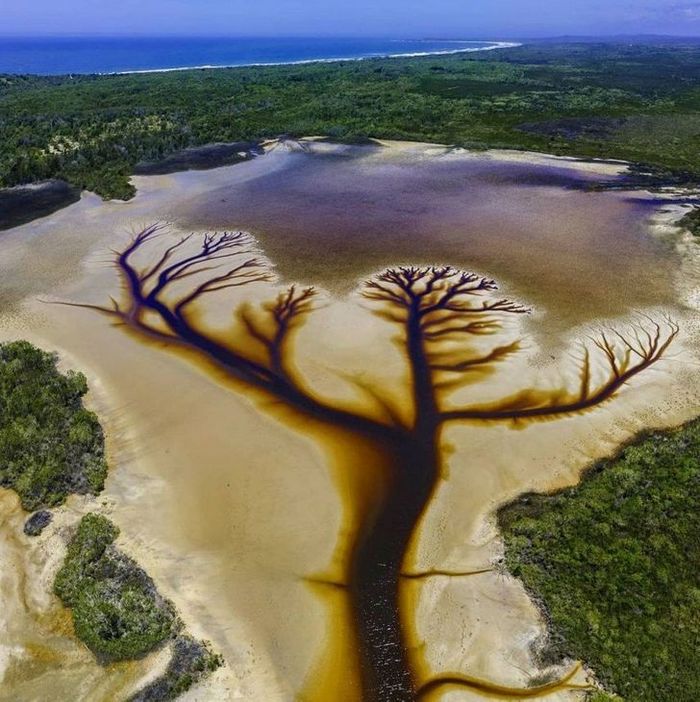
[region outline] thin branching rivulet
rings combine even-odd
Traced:
[[[398,600],[402,576],[413,579],[444,572],[437,568],[423,574],[411,572],[404,562],[413,535],[438,483],[442,461],[441,433],[446,424],[458,422],[506,422],[543,421],[589,410],[613,398],[626,383],[660,359],[679,332],[675,321],[647,318],[623,331],[609,330],[583,344],[576,388],[521,388],[500,399],[455,406],[448,401],[454,390],[476,383],[520,352],[520,340],[494,344],[483,351],[484,343],[502,333],[504,319],[528,312],[522,305],[495,297],[495,281],[448,267],[401,267],[388,269],[366,282],[360,290],[379,316],[400,328],[402,347],[410,373],[407,407],[396,408],[378,389],[356,383],[372,400],[372,412],[316,395],[294,372],[292,333],[313,310],[314,288],[287,287],[276,299],[260,306],[242,303],[233,308],[235,323],[226,335],[209,331],[196,313],[216,293],[218,306],[236,288],[273,280],[268,264],[256,251],[254,239],[240,232],[184,236],[171,244],[166,228],[155,224],[137,233],[128,246],[114,254],[125,290],[124,300],[112,299],[111,305],[77,305],[98,310],[138,333],[198,353],[238,381],[276,400],[271,411],[279,405],[359,436],[391,457],[384,480],[390,488],[369,511],[361,535],[349,550],[343,587],[350,601],[358,643],[364,700],[413,700],[438,687],[458,685],[507,697],[524,697],[559,689],[581,687],[572,681],[578,665],[560,679],[540,688],[515,689],[456,673],[419,680]]]

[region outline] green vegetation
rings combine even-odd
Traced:
[[[172,603],[162,597],[150,577],[133,561],[115,547],[114,542],[119,534],[118,528],[102,515],[90,514],[83,517],[70,543],[64,564],[57,574],[54,584],[54,591],[66,606],[72,608],[75,632],[102,663],[138,659],[173,639],[173,654],[165,673],[133,696],[130,702],[166,702],[176,698],[223,664],[223,658],[212,651],[208,642],[198,641],[182,631],[182,624]]]
[[[485,53],[405,59],[382,59],[334,64],[206,70],[141,75],[57,77],[0,76],[0,185],[9,186],[55,177],[107,197],[128,198],[134,194],[127,178],[139,162],[159,160],[182,148],[218,142],[249,141],[281,135],[323,135],[337,139],[389,138],[431,141],[474,147],[510,147],[589,157],[622,158],[682,174],[684,179],[700,180],[700,43],[685,44],[543,43]]]
[[[507,568],[521,579],[548,615],[551,636],[545,658],[573,657],[589,663],[607,689],[629,702],[693,702],[700,699],[700,674],[697,664],[700,627],[700,419],[676,431],[649,435],[624,448],[615,458],[597,463],[579,486],[553,495],[527,495],[499,512],[499,521],[505,535]],[[601,695],[596,700],[615,699]]]
[[[167,669],[163,675],[131,698],[130,702],[167,702],[177,698],[206,676],[223,665],[223,656],[213,653],[208,642],[198,641],[187,635],[181,635],[175,640],[173,648],[173,655]]]
[[[679,225],[692,233],[695,237],[700,237],[700,207],[696,207],[689,212],[679,221]]]
[[[66,606],[72,608],[76,634],[102,662],[134,659],[144,656],[174,635],[181,626],[172,604],[159,595],[153,582],[139,566],[112,545],[120,531],[108,519],[95,514],[87,514],[81,521],[69,545],[66,559],[54,582],[54,591]]]
[[[96,415],[83,407],[82,398],[88,390],[85,376],[71,371],[66,374],[58,372],[56,355],[44,352],[25,341],[0,344],[0,486],[13,489],[18,493],[24,509],[32,511],[42,507],[62,504],[70,493],[97,494],[102,490],[107,471],[104,455],[104,436]]]

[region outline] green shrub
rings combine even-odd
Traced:
[[[82,519],[75,534],[68,545],[67,555],[63,566],[57,574],[54,585],[54,591],[59,596],[66,606],[71,607],[75,605],[86,582],[95,580],[95,572],[103,557],[107,547],[112,544],[119,534],[118,528],[104,517],[96,514],[87,514]]]
[[[102,662],[136,659],[152,651],[176,633],[181,625],[172,604],[160,596],[153,582],[137,564],[114,547],[113,543],[119,533],[117,527],[104,517],[89,513],[81,520],[76,533],[69,544],[66,559],[54,582],[54,591],[66,606],[72,608],[75,633]]]
[[[104,436],[96,415],[83,407],[82,398],[88,390],[85,376],[71,371],[61,374],[56,367],[57,356],[36,348],[26,341],[0,344],[0,485],[17,491],[25,510],[33,511],[41,507],[62,504],[70,493],[97,494],[102,490],[107,473],[107,466],[104,456]]]
[[[679,221],[679,225],[692,233],[695,237],[700,237],[700,207],[696,207],[689,212]]]
[[[98,580],[85,585],[81,591],[73,608],[76,635],[100,658],[112,661],[134,659],[146,654],[170,637],[173,625],[173,613],[169,608],[160,606],[151,593],[137,586],[113,581]]]
[[[630,702],[694,702],[700,699],[700,669],[697,664],[700,633],[700,419],[676,431],[649,435],[624,448],[615,458],[597,464],[578,486],[554,495],[527,495],[499,512],[499,520],[505,536],[507,566],[542,605],[550,624],[550,641],[546,658],[570,657],[587,661],[607,688]]]

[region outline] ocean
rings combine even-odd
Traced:
[[[0,73],[53,75],[162,71],[210,67],[227,67],[262,64],[285,64],[323,61],[354,60],[375,57],[423,55],[485,50],[514,45],[505,42],[385,39],[293,38],[18,38],[0,37]]]

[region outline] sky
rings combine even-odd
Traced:
[[[565,35],[669,34],[700,36],[700,0],[253,0],[122,0],[107,2],[99,0],[6,0],[1,14],[0,34],[20,36],[44,35],[243,36],[318,36],[424,38],[521,38]]]

